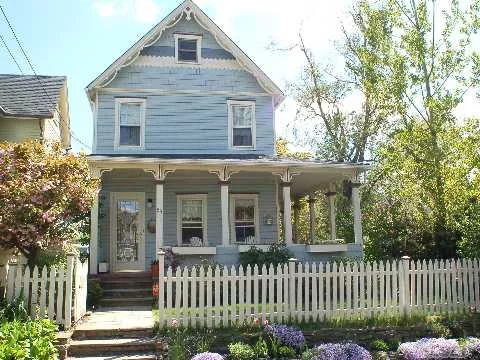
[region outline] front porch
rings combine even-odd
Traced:
[[[237,264],[240,252],[246,251],[253,245],[265,249],[282,239],[291,251],[300,261],[325,260],[333,256],[361,256],[362,242],[358,175],[366,169],[366,165],[270,159],[175,159],[128,157],[90,156],[92,176],[100,179],[101,185],[91,215],[90,273],[95,274],[99,271],[98,264],[102,263],[102,273],[107,263],[110,272],[125,271],[145,271],[156,258],[159,249],[171,248],[173,253],[181,258],[182,263],[208,263]],[[346,179],[353,180],[352,193],[352,210],[355,238],[355,243],[346,244],[338,241],[336,231],[335,185]],[[326,193],[329,206],[329,238],[319,238],[315,232],[317,217],[314,204],[316,200],[313,195],[317,190]],[[309,238],[301,242],[297,235],[298,213],[296,204],[303,198],[308,198],[309,208]]]

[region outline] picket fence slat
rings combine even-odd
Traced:
[[[220,267],[194,268],[178,267],[174,273],[170,266],[166,272],[161,267],[159,279],[159,292],[160,326],[170,326],[174,320],[188,327],[224,327],[268,320],[274,322],[296,321],[301,322],[338,318],[367,317],[385,314],[426,314],[444,312],[461,312],[480,303],[480,268],[478,259],[468,260],[391,261],[371,263],[296,263],[292,261],[287,264],[274,266]],[[39,292],[41,311],[48,304],[48,317],[55,316],[52,306],[56,300],[56,317],[62,317],[61,306],[64,297],[66,318],[69,313],[68,306],[71,301],[71,267],[65,272],[52,268],[47,282],[47,269],[43,268],[40,279],[38,267],[32,270],[31,302],[36,304]],[[16,285],[19,281],[26,293],[30,283],[24,284],[29,275],[11,266],[7,276],[7,284],[12,284],[13,289],[7,286],[7,292],[11,297],[18,292]],[[57,293],[57,298],[52,298],[51,292]]]
[[[30,266],[17,264],[8,266],[6,276],[6,293],[7,299],[11,301],[15,298],[22,296],[26,307],[32,318],[47,318],[65,326],[68,330],[74,321],[78,321],[86,312],[87,283],[88,269],[88,263],[81,263],[78,259],[76,262],[73,256],[68,256],[66,270],[62,265],[46,267],[39,269],[37,265],[30,269]]]

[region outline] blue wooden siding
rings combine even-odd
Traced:
[[[229,149],[228,142],[228,111],[227,100],[232,98],[254,100],[256,104],[256,150],[240,151],[244,153],[252,153],[266,155],[274,155],[274,137],[272,120],[273,112],[271,98],[262,96],[252,97],[233,97],[222,95],[148,95],[140,93],[132,93],[128,95],[146,98],[145,133],[145,150],[117,149],[119,153],[182,154],[217,154],[238,153],[238,150]],[[108,154],[114,152],[115,100],[115,95],[110,93],[99,93],[99,108],[97,118],[97,147],[94,153],[101,154]]]
[[[220,191],[216,176],[207,173],[179,171],[168,176],[164,189],[164,246],[177,246],[177,194],[194,193],[202,193],[207,194],[207,229],[208,245],[213,246],[222,246],[221,233],[221,212]],[[155,188],[150,175],[140,170],[116,170],[105,174],[102,181],[102,191],[100,195],[99,242],[98,260],[109,262],[110,240],[110,212],[109,205],[111,192],[145,192],[145,200],[151,199],[155,205]],[[271,242],[278,239],[277,226],[277,214],[275,194],[276,185],[273,176],[252,179],[247,173],[237,175],[237,179],[233,179],[230,188],[230,193],[258,193],[259,201],[260,237],[262,242]],[[147,269],[155,256],[155,234],[149,232],[146,227],[145,235],[146,267]],[[155,220],[155,207],[145,209],[146,226],[150,220]],[[267,215],[271,216],[274,220],[272,225],[266,225],[263,220]]]

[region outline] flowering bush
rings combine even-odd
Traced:
[[[201,353],[194,356],[191,360],[223,360],[223,357],[219,354],[218,353],[204,352],[205,353]]]
[[[480,359],[480,339],[476,338],[468,338],[463,340],[459,340],[459,344],[461,347],[463,352],[463,356],[468,359]]]
[[[436,338],[425,338],[414,342],[407,342],[400,345],[398,349],[398,354],[407,360],[435,359],[458,358],[463,358],[463,352],[458,342],[454,339]]]
[[[305,338],[302,332],[286,325],[268,324],[268,322],[265,326],[265,332],[271,336],[272,336],[282,344],[289,346],[296,349],[300,349],[304,346],[305,342]]]
[[[328,344],[323,344],[302,354],[302,360],[371,360],[372,357],[368,351],[364,348],[356,344],[350,343],[346,343],[342,344],[338,343],[326,343]]]

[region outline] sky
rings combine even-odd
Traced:
[[[141,37],[183,1],[181,0],[0,0],[2,6],[38,75],[67,75],[71,129],[84,145],[72,139],[73,151],[85,150],[89,154],[92,141],[92,114],[84,88]],[[273,42],[279,47],[287,48],[296,43],[300,29],[307,45],[322,62],[334,64],[340,60],[335,49],[335,41],[341,38],[340,25],[347,20],[347,12],[353,0],[298,0],[294,2],[281,0],[194,0],[198,5],[247,53],[280,88],[285,89],[287,82],[296,80],[301,70],[304,61],[299,51],[273,51],[269,45]],[[294,140],[287,126],[295,118],[296,103],[288,97],[276,112],[277,135]],[[4,19],[0,16],[0,33],[25,74],[32,73]],[[20,74],[19,70],[3,45],[0,43],[0,73]],[[477,102],[472,96],[465,106],[465,111],[471,111]]]

